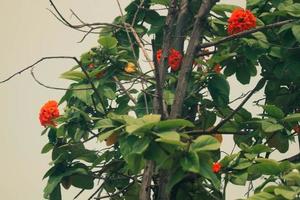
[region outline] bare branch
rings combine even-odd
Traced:
[[[15,76],[20,75],[24,72],[32,68],[38,64],[44,61],[44,60],[61,59],[70,59],[74,60],[74,57],[66,56],[51,56],[49,57],[44,57],[40,59],[31,65],[27,67],[26,67],[19,71],[13,74],[7,78],[1,81],[0,80],[0,84],[4,83],[10,80],[15,77]]]
[[[53,0],[49,0],[50,3],[53,8],[63,22],[70,27],[74,29],[80,29],[85,27],[89,27],[90,28],[96,26],[111,26],[117,28],[124,28],[124,27],[119,25],[108,23],[97,22],[95,23],[83,23],[78,25],[74,25],[72,24],[67,20],[65,18],[58,9],[54,3]],[[76,14],[75,17],[76,15],[78,19],[78,17]],[[81,20],[80,20],[81,22],[83,21]]]

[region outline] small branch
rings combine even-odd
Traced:
[[[53,0],[49,0],[49,1],[51,5],[54,9],[55,11],[63,22],[68,26],[74,29],[79,29],[81,28],[88,27],[90,28],[94,26],[110,26],[118,28],[124,28],[124,27],[119,25],[108,23],[103,23],[99,22],[93,23],[83,23],[78,25],[74,25],[72,24],[67,20],[65,18],[58,9],[54,3]],[[76,14],[75,16],[73,12],[71,13],[78,19],[78,17]],[[79,20],[80,21],[82,22],[82,20]]]
[[[137,103],[135,99],[128,91],[119,80],[116,76],[113,76],[114,81],[116,82],[123,92],[127,94],[127,95],[131,100],[134,104],[138,104]]]
[[[60,90],[67,91],[79,91],[92,90],[92,88],[80,88],[76,89],[75,87],[75,89],[69,88],[63,88],[50,86],[45,84],[38,80],[35,74],[34,73],[35,66],[33,66],[30,71],[31,73],[31,75],[35,81],[36,82],[40,85],[48,89]]]
[[[116,196],[123,193],[126,193],[127,191],[135,182],[134,181],[132,182],[122,189],[117,192],[116,193],[105,196],[93,198],[96,200],[105,199],[107,198]]]
[[[140,71],[142,72],[142,69],[139,63],[139,61],[138,57],[135,52],[134,45],[134,44],[130,36],[129,30],[127,29],[130,29],[126,26],[126,22],[124,18],[124,14],[122,10],[121,4],[120,4],[119,0],[116,0],[121,16],[122,17],[122,21],[123,25],[124,25],[128,40],[130,43],[130,47],[132,51],[134,57],[136,61],[136,63]],[[146,110],[147,114],[149,114],[149,110],[147,98],[146,94],[145,93],[143,94]],[[141,83],[142,89],[143,90],[145,90],[145,81],[142,79]]]
[[[297,154],[291,157],[281,160],[281,162],[284,161],[288,161],[294,163],[296,163],[300,162],[300,153]]]
[[[78,63],[76,64],[78,64],[85,75],[93,90],[100,103],[101,103],[104,110],[104,113],[107,114],[107,109],[106,111],[105,105],[95,85],[89,75],[86,70],[82,65],[80,61],[75,57],[72,58]],[[97,110],[96,106],[95,104],[95,109]]]
[[[15,76],[20,75],[24,72],[32,68],[36,65],[44,61],[44,60],[61,59],[70,59],[74,60],[74,57],[66,56],[52,56],[50,57],[44,57],[40,59],[31,65],[27,67],[26,67],[19,71],[13,74],[7,78],[1,81],[0,80],[0,84],[4,83],[10,80],[15,77]]]
[[[151,190],[150,188],[152,177],[154,170],[154,161],[147,161],[146,166],[144,169],[144,171],[142,179],[141,187],[139,193],[139,199],[141,200],[145,200],[149,199],[150,200]]]
[[[204,135],[212,135],[217,133],[211,130],[191,130],[193,131],[189,131],[183,132],[186,134],[195,136]],[[221,131],[216,132],[219,134],[228,135],[246,135],[251,132],[247,131],[241,131],[235,132]]]
[[[155,103],[157,103],[158,112],[161,116],[162,119],[168,118],[169,114],[166,108],[165,101],[164,103],[163,91],[165,84],[165,79],[168,67],[168,60],[169,52],[171,47],[172,39],[172,34],[175,21],[176,17],[177,6],[177,0],[171,0],[169,4],[168,13],[165,22],[165,26],[163,32],[163,38],[162,45],[163,43],[162,51],[162,55],[160,61],[156,60],[155,52],[153,50],[153,58],[156,62],[155,69],[156,88],[156,92],[159,98],[155,98]]]
[[[178,81],[176,89],[174,102],[171,111],[170,117],[173,118],[177,118],[181,116],[184,100],[191,72],[195,54],[196,54],[197,48],[200,44],[200,39],[205,29],[205,20],[212,7],[214,6],[217,1],[218,0],[203,0],[201,5],[196,16],[196,18],[193,26],[193,30],[191,36],[191,38],[188,45],[187,50],[182,62],[181,69],[179,73]]]
[[[259,27],[255,29],[252,29],[245,31],[232,35],[228,36],[214,42],[204,43],[198,46],[198,49],[203,48],[205,48],[215,46],[228,41],[236,39],[249,35],[253,33],[267,29],[283,26],[283,25],[291,23],[296,22],[295,20],[287,20],[279,22],[278,22],[271,24]]]
[[[173,48],[181,52],[183,52],[185,37],[179,37],[185,34],[182,33],[184,33],[187,23],[186,23],[189,10],[188,11],[189,1],[187,0],[182,0],[180,3],[178,16],[176,24],[175,35],[173,44]]]
[[[262,87],[262,83],[264,85],[266,81],[263,77],[257,84],[251,92],[249,92],[249,93],[246,97],[236,109],[229,115],[218,123],[211,131],[212,132],[217,132],[220,127],[221,127],[235,115],[244,105],[252,96],[254,94]]]

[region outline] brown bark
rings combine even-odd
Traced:
[[[206,16],[217,1],[218,0],[203,0],[203,1],[197,14],[196,17],[192,32],[190,41],[187,48],[187,51],[184,57],[179,74],[178,82],[176,90],[174,103],[171,110],[170,118],[177,118],[181,116],[182,108],[187,88],[188,81],[192,70],[192,66],[197,48],[200,44],[201,39],[200,41],[201,36],[203,33],[205,28],[205,24]]]

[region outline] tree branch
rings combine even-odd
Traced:
[[[253,29],[252,29],[235,34],[228,36],[216,41],[212,42],[204,43],[198,46],[198,49],[203,48],[205,48],[215,46],[223,43],[229,41],[243,37],[249,35],[253,33],[267,29],[283,26],[283,25],[291,23],[296,22],[296,20],[286,20],[284,21],[278,22],[271,24],[263,26]]]
[[[192,70],[192,66],[196,52],[200,42],[200,38],[205,28],[204,24],[207,15],[211,9],[215,4],[218,0],[203,0],[198,12],[196,16],[196,18],[188,47],[182,63],[180,73],[179,71],[178,83],[176,88],[175,97],[174,103],[172,107],[170,117],[173,118],[177,118],[181,116],[182,108],[187,88],[188,81]]]
[[[186,26],[188,24],[186,23],[188,12],[188,7],[189,1],[187,0],[182,0],[180,4],[178,17],[177,20],[176,24],[175,35],[173,44],[173,48],[181,52],[183,52],[184,44],[185,37],[182,37],[183,34]]]
[[[265,85],[266,80],[263,77],[257,84],[254,88],[239,105],[236,109],[232,111],[232,113],[218,123],[210,132],[217,132],[219,128],[220,128],[236,114],[245,104],[252,96],[254,94]]]

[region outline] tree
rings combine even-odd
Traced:
[[[247,199],[300,199],[299,153],[292,157],[281,160],[271,159],[272,153],[278,151],[284,154],[289,148],[289,144],[299,137],[300,105],[300,62],[298,58],[300,37],[300,2],[296,0],[248,0],[246,10],[233,5],[217,4],[217,0],[134,0],[126,8],[124,14],[119,4],[121,15],[115,18],[114,23],[85,23],[73,12],[80,24],[75,26],[65,19],[52,0],[50,0],[55,17],[65,25],[84,33],[83,41],[89,34],[99,34],[98,46],[83,54],[80,59],[69,56],[45,57],[1,82],[6,82],[18,74],[30,69],[34,80],[49,88],[34,76],[34,67],[41,62],[50,59],[72,59],[76,65],[60,76],[73,81],[60,101],[51,100],[42,107],[40,113],[40,120],[45,129],[42,134],[48,136],[49,142],[44,146],[42,153],[52,152],[52,166],[43,178],[49,178],[44,193],[44,197],[53,200],[61,200],[61,186],[67,189],[72,186],[82,188],[82,191],[94,189],[89,199],[139,199],[144,200],[157,199],[162,200],[175,199],[225,199],[227,184],[245,185],[262,178],[261,184],[249,190]],[[259,76],[260,80],[252,90],[234,100],[229,99],[230,85],[226,78],[233,75],[242,84],[247,85],[252,77]],[[232,135],[239,152],[221,155],[220,145],[224,134]],[[244,105],[259,91],[264,92],[264,98],[254,101],[255,105],[262,108],[262,113],[255,117]],[[86,143],[96,140],[100,142],[106,141],[107,148],[95,150],[87,149]],[[64,114],[60,113],[59,105],[65,105]],[[241,101],[236,108],[232,108],[231,103]],[[147,62],[139,62],[144,58]],[[257,75],[257,69],[262,72]]]

